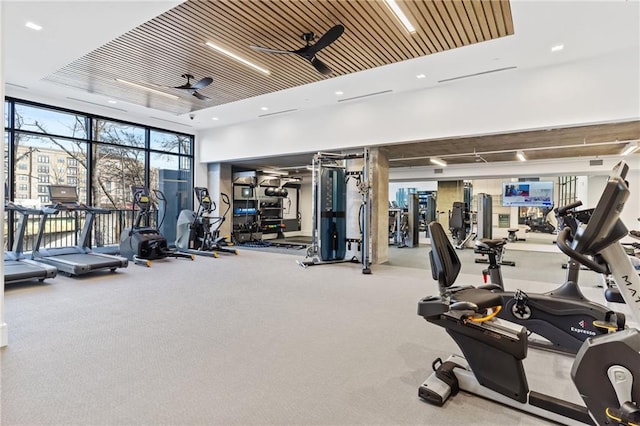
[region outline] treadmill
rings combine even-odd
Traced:
[[[94,271],[107,269],[114,271],[118,268],[124,268],[128,266],[128,259],[123,257],[93,252],[90,248],[91,230],[96,214],[108,214],[110,210],[91,207],[78,203],[77,187],[66,185],[49,185],[49,194],[52,205],[57,211],[65,211],[69,212],[84,211],[86,215],[84,224],[77,245],[64,247],[40,248],[45,226],[41,226],[35,245],[33,253],[33,259],[56,267],[60,272],[70,276],[76,276],[86,274]]]
[[[5,285],[21,282],[35,280],[42,282],[46,279],[53,278],[57,275],[57,267],[45,264],[26,258],[23,252],[24,239],[29,217],[31,215],[41,215],[39,225],[41,230],[48,214],[54,214],[55,210],[45,208],[43,210],[27,208],[10,202],[5,198],[5,211],[15,211],[19,213],[19,217],[14,241],[12,250],[4,252],[4,279]]]

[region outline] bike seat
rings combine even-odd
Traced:
[[[493,307],[502,306],[503,302],[502,297],[500,293],[495,293],[487,289],[471,287],[468,287],[457,290],[451,288],[450,301],[450,305],[457,303],[459,304],[467,302],[477,306],[476,312],[482,311]]]
[[[475,246],[479,248],[486,249],[494,249],[503,247],[506,243],[507,242],[503,239],[481,239],[475,241]]]

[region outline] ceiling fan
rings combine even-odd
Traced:
[[[194,76],[189,74],[184,74],[180,76],[187,79],[186,83],[180,86],[172,87],[176,89],[181,89],[187,91],[200,100],[209,102],[210,98],[203,95],[196,91],[210,85],[214,80],[210,77],[205,77],[193,84],[191,84],[191,79],[194,79]]]
[[[328,66],[317,58],[316,55],[319,51],[332,43],[340,37],[344,31],[344,26],[338,24],[331,28],[325,33],[313,44],[310,43],[316,38],[316,34],[309,32],[302,34],[301,37],[307,45],[295,51],[281,50],[268,48],[257,46],[249,46],[254,50],[268,53],[285,54],[295,54],[310,62],[313,67],[320,73],[324,75],[329,75],[332,71]]]

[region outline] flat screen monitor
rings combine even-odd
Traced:
[[[526,181],[524,182],[507,182],[503,183],[502,192],[502,205],[506,207],[553,207],[553,182],[537,181]]]

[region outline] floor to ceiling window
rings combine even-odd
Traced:
[[[153,188],[160,190],[159,197],[164,198],[159,200],[160,210],[165,213],[159,219],[160,229],[169,241],[175,241],[176,234],[174,225],[181,210],[192,208],[193,198],[192,191],[192,142],[184,135],[151,130],[150,137],[149,179]]]
[[[98,231],[94,241],[99,245],[117,243],[117,235],[120,228],[130,225],[132,205],[131,186],[145,186],[152,191],[159,190],[166,195],[157,196],[160,211],[158,215],[165,218],[161,230],[171,244],[174,240],[177,215],[181,209],[192,208],[193,136],[68,110],[9,98],[5,102],[5,183],[8,188],[8,198],[19,204],[36,207],[49,204],[49,184],[62,184],[76,186],[80,202],[112,210],[109,223],[106,218],[96,223],[96,228],[105,228]]]

